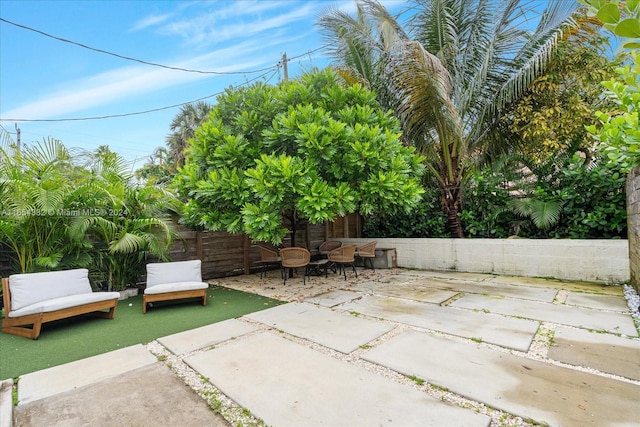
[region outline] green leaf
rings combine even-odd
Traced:
[[[606,4],[606,0],[587,0],[585,3],[581,2],[582,4],[586,4],[599,9],[605,5]]]
[[[636,18],[627,18],[619,23],[616,27],[615,34],[622,37],[635,38],[640,38],[640,21]]]
[[[614,4],[609,3],[602,6],[596,15],[598,19],[604,23],[617,23],[620,19],[620,14],[618,6]]]
[[[626,7],[631,11],[635,11],[640,5],[640,0],[627,0],[626,3]]]

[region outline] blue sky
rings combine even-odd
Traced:
[[[59,139],[68,147],[78,147],[92,150],[104,144],[141,167],[156,147],[164,145],[170,122],[180,109],[176,107],[152,113],[110,119],[44,122],[17,121],[8,119],[53,119],[97,117],[139,112],[184,103],[218,93],[227,87],[258,79],[274,84],[284,77],[282,71],[275,68],[285,52],[293,60],[289,62],[289,77],[293,78],[314,67],[326,67],[330,61],[321,51],[310,52],[322,47],[323,41],[316,24],[318,17],[330,7],[354,11],[354,1],[310,1],[306,0],[258,1],[125,1],[0,0],[0,18],[94,48],[145,61],[181,68],[239,74],[221,75],[193,73],[156,67],[115,57],[52,38],[0,21],[0,124],[15,137],[15,123],[20,129],[23,143],[31,143],[47,137]],[[392,13],[399,13],[407,6],[403,0],[382,1]],[[206,100],[214,104],[215,96]]]

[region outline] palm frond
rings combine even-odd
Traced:
[[[357,4],[357,14],[355,18],[340,10],[331,10],[318,21],[323,38],[327,43],[327,50],[330,55],[337,59],[335,66],[349,68],[359,73],[362,79],[374,83],[376,79],[375,66],[376,59],[382,50],[382,46],[375,38],[374,30],[366,19],[362,4]]]
[[[57,252],[46,256],[42,256],[35,258],[35,264],[39,267],[49,270],[57,269],[60,263],[63,258],[63,254],[61,252]]]
[[[28,145],[24,147],[20,153],[21,159],[21,163],[29,170],[37,176],[42,176],[62,164],[66,166],[71,159],[71,155],[65,146],[59,140],[51,138],[47,138],[33,145]]]
[[[116,239],[112,241],[109,245],[109,252],[112,254],[119,253],[128,254],[132,254],[145,249],[145,241],[143,237],[139,235],[127,232],[125,232]]]
[[[386,80],[396,95],[395,111],[403,123],[403,127],[420,152],[426,156],[428,161],[433,161],[439,158],[450,164],[451,158],[456,157],[465,149],[457,111],[451,101],[451,95],[453,88],[450,75],[439,59],[424,49],[420,43],[409,41],[399,41],[388,56]],[[452,180],[453,168],[447,166],[447,173]],[[445,172],[440,169],[439,174]]]
[[[564,204],[560,201],[547,201],[528,198],[523,198],[521,199],[513,199],[509,201],[509,207],[519,216],[531,219],[537,228],[545,230],[550,228],[558,222]]]
[[[578,8],[577,2],[569,2],[562,0],[553,0],[548,2],[547,7],[543,12],[535,32],[528,35],[526,43],[520,47],[513,57],[514,70],[496,93],[494,106],[499,110],[507,103],[519,97],[529,86],[533,80],[543,73],[549,63],[558,44],[563,37],[564,32],[573,29],[577,24],[574,15]]]

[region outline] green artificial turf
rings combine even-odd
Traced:
[[[119,301],[114,319],[110,320],[86,316],[81,316],[43,324],[40,337],[36,340],[0,333],[0,379],[16,378],[20,375],[137,344],[150,342],[157,338],[233,318],[281,304],[281,301],[226,288],[214,287],[209,289],[207,305],[202,307],[200,300],[186,300],[154,303],[153,307],[148,309],[146,314],[142,314],[142,295]]]

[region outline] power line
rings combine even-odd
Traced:
[[[0,17],[0,21],[1,21],[14,26],[37,33],[50,38],[63,42],[71,44],[97,52],[123,59],[152,66],[168,69],[186,72],[203,74],[224,75],[251,74],[271,70],[274,66],[264,68],[255,70],[243,71],[235,71],[223,72],[198,70],[169,66],[138,59],[126,56],[89,46],[81,43],[58,37],[36,29],[10,21]]]
[[[8,131],[0,122],[0,128],[8,134],[11,134],[16,135],[17,133],[18,132],[14,132]]]
[[[291,57],[287,59],[287,62],[291,62],[293,60],[306,56],[326,48],[327,46],[328,48],[328,44],[326,44],[324,45],[319,47],[308,51],[303,53],[296,56]]]
[[[0,122],[6,121],[23,122],[57,122],[80,121],[98,120],[124,117],[151,113],[174,108],[193,103],[214,97],[224,93],[224,90],[190,101],[142,111],[125,113],[99,116],[72,118],[46,119],[32,119],[0,118]],[[236,86],[239,87],[247,85],[270,74],[267,72]],[[279,66],[274,66],[269,68],[269,70],[273,70],[270,75],[266,80],[268,81],[272,79],[274,75],[278,73]]]
[[[125,113],[99,116],[72,118],[46,119],[31,119],[9,118],[0,118],[0,122],[8,121],[23,122],[60,122],[79,121],[98,120],[116,118],[146,114],[174,108],[193,103],[214,97],[224,93],[224,91],[220,91],[194,100],[157,108],[142,111]],[[285,58],[275,65],[264,69],[268,71],[245,82],[236,86],[239,87],[247,85],[268,75],[270,70],[274,70],[269,77],[264,79],[268,82],[278,73],[281,67],[287,66],[283,61],[290,62],[293,60],[309,55],[325,48],[326,45],[308,51],[290,58]],[[0,20],[5,21],[1,17]]]

